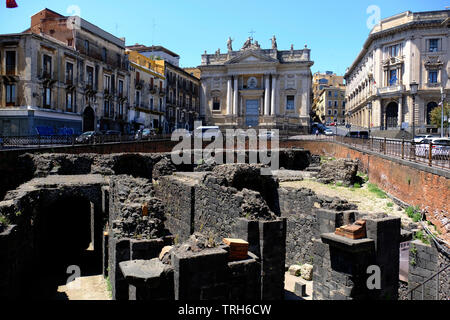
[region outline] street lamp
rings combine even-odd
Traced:
[[[368,105],[367,105],[369,112],[369,125],[368,123],[369,129],[369,139],[371,135],[371,116],[372,106],[372,102],[368,102]]]
[[[441,138],[444,137],[443,122],[444,124],[444,103],[446,96],[445,92],[443,87],[442,86],[440,90],[441,94]]]
[[[418,89],[418,85],[414,80],[412,81],[414,82],[410,83],[410,91],[413,99],[412,112],[413,110],[412,123],[412,129],[413,141],[415,137],[415,99]],[[401,116],[400,114],[399,116]]]

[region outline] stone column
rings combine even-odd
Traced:
[[[233,95],[234,93],[233,100],[233,106],[234,104],[233,114],[236,115],[238,114],[238,80],[236,76],[234,79],[234,88]]]
[[[270,114],[270,103],[269,99],[270,89],[270,80],[268,75],[266,75],[265,78],[265,92],[264,109],[264,115],[267,116]]]
[[[271,101],[271,115],[274,116],[276,115],[278,111],[277,112],[275,103],[276,95],[276,75],[272,75],[272,84]]]
[[[229,115],[231,115],[232,111],[232,98],[231,100],[232,94],[232,83],[231,78],[228,78],[227,83],[227,110],[226,114]]]
[[[398,102],[398,126],[401,127],[402,123],[402,115],[403,109],[402,104],[403,106],[403,100],[401,95]]]

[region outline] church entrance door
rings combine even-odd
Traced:
[[[257,100],[246,100],[246,126],[249,127],[253,127],[258,126],[259,122],[259,101]]]

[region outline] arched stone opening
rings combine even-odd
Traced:
[[[95,129],[95,114],[93,109],[89,106],[87,107],[86,107],[83,113],[83,132],[94,131]]]
[[[396,102],[390,102],[386,107],[386,128],[396,128],[398,125],[398,103]]]

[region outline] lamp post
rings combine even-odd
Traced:
[[[412,84],[411,82],[410,85],[410,91],[413,99],[412,112],[413,110],[412,117],[412,131],[413,141],[415,137],[415,99],[418,89],[418,84],[413,80]]]
[[[368,122],[369,130],[368,128],[369,134],[369,139],[371,135],[371,118],[372,106],[372,102],[368,102],[368,105],[367,105],[369,113],[369,124]]]
[[[443,87],[442,86],[440,90],[441,94],[441,138],[444,137],[444,127],[443,125],[444,121],[444,103],[446,96],[445,92]]]

